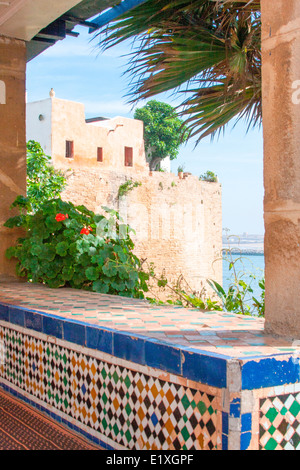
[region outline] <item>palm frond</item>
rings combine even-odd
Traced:
[[[110,25],[98,35],[100,47],[106,49],[129,39],[133,39],[133,50],[129,57],[128,75],[130,80],[128,96],[129,102],[134,103],[168,91],[186,94],[179,109],[191,137],[197,136],[197,142],[208,135],[214,136],[234,118],[245,118],[254,126],[261,123],[261,91],[260,0],[148,0],[147,2],[132,10]]]

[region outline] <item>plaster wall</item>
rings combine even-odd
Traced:
[[[52,120],[52,102],[51,98],[30,103],[26,103],[26,136],[27,140],[34,140],[39,142],[46,155],[52,156],[52,140],[51,136]]]
[[[14,264],[10,261],[6,259],[5,254],[6,249],[13,244],[15,240],[21,234],[16,231],[3,227],[6,220],[15,213],[8,209],[18,194],[26,194],[26,147],[25,124],[25,83],[26,51],[25,42],[0,36],[0,82],[5,83],[5,95],[0,104],[0,220],[0,277],[6,277],[15,274]]]
[[[300,292],[299,288],[300,280],[300,171],[300,102],[297,98],[297,87],[299,95],[300,65],[299,55],[300,41],[300,3],[296,0],[274,0],[262,0],[262,8],[263,100],[264,146],[264,175],[265,197],[264,202],[265,234],[266,315],[266,331],[300,339]]]
[[[122,117],[117,117],[107,120],[94,123],[86,123],[85,118],[84,104],[53,98],[52,99],[52,155],[53,163],[58,167],[76,169],[84,167],[93,168],[122,168],[122,171],[132,175],[132,171],[147,171],[148,167],[145,157],[143,137],[143,122]],[[125,167],[124,162],[125,157],[124,155],[125,147],[131,147],[133,150],[133,167]],[[70,159],[65,157],[66,140],[74,141],[74,158]],[[103,152],[103,162],[97,162],[97,148],[102,146]]]

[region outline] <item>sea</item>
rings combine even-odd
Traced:
[[[240,254],[231,254],[230,260],[223,260],[223,287],[226,293],[227,289],[228,291],[229,286],[234,280],[233,269],[229,270],[230,262],[231,260],[234,264],[234,268],[239,278],[243,279],[247,284],[251,284],[253,291],[253,296],[259,299],[261,294],[261,289],[257,283],[264,277],[264,264],[265,262],[263,253],[253,254],[242,253]]]

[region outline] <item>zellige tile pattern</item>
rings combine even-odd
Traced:
[[[98,436],[100,443],[108,441],[127,449],[212,450],[220,447],[219,435],[221,414],[218,408],[220,399],[204,386],[200,389],[188,386],[188,381],[171,382],[158,377],[95,357],[90,356],[83,352],[73,350],[45,339],[43,334],[39,337],[27,335],[17,326],[10,328],[1,326],[0,331],[0,340],[5,341],[6,351],[6,362],[0,368],[0,377],[8,383],[64,416],[75,421],[78,427],[82,426]]]

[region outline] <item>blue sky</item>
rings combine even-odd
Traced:
[[[58,98],[80,102],[85,105],[86,117],[100,116],[111,117],[118,115],[133,117],[134,110],[127,104],[128,80],[124,74],[128,60],[129,47],[121,45],[102,54],[97,47],[97,42],[85,27],[76,27],[76,31],[80,32],[79,38],[69,37],[55,45],[30,62],[27,67],[27,102],[49,98],[49,90],[53,87]],[[241,122],[234,128],[228,127],[224,135],[213,141],[209,138],[203,140],[196,148],[192,141],[182,146],[178,158],[172,162],[172,170],[175,174],[180,163],[185,165],[185,170],[199,176],[209,170],[217,174],[222,187],[223,228],[229,228],[232,234],[250,233],[264,234],[263,215],[263,149],[262,130],[256,129],[246,133],[247,125]],[[175,105],[174,97],[167,95],[156,96],[155,99]]]

